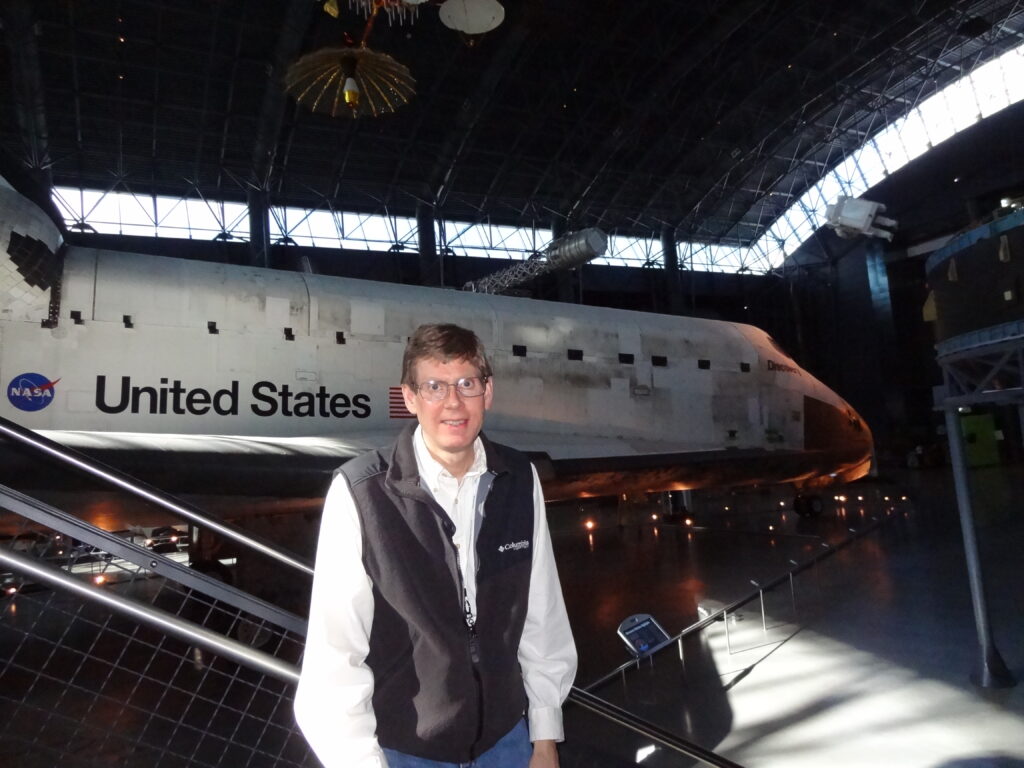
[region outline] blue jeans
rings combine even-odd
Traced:
[[[389,768],[527,768],[533,750],[525,720],[520,720],[516,726],[496,743],[493,747],[470,762],[464,763],[441,762],[412,756],[386,748],[383,751],[387,759]]]

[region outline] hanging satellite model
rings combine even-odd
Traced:
[[[881,215],[887,209],[884,204],[841,195],[835,203],[826,206],[826,225],[832,228],[842,238],[854,238],[860,235],[883,238],[891,243],[898,225],[896,220]]]
[[[469,36],[480,35],[491,31],[499,26],[504,19],[505,13],[504,8],[498,0],[446,0],[439,8],[439,17],[444,26]]]

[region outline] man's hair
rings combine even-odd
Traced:
[[[410,386],[414,386],[415,365],[420,359],[431,359],[446,363],[451,360],[464,360],[476,366],[483,377],[491,378],[492,373],[483,344],[473,331],[451,324],[425,324],[418,327],[409,339],[404,352],[401,383]]]

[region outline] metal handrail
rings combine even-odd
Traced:
[[[290,568],[312,576],[313,568],[309,563],[277,548],[271,544],[226,522],[210,518],[204,511],[112,467],[53,441],[6,419],[0,418],[0,434],[37,453],[45,455],[120,488],[135,496],[150,502],[183,518],[239,543]]]
[[[116,535],[85,522],[70,514],[0,484],[0,500],[5,508],[23,517],[84,542],[102,551],[118,557],[150,572],[169,579],[254,615],[277,626],[302,635],[306,632],[307,623],[303,618],[200,571],[128,541]]]
[[[96,588],[61,571],[41,564],[28,557],[0,547],[0,563],[37,581],[73,594],[102,604],[108,608],[150,625],[193,645],[199,646],[286,683],[296,685],[299,679],[299,669],[293,665],[162,610],[145,605],[100,588]]]
[[[716,768],[744,768],[738,764],[684,739],[654,724],[602,699],[583,689],[573,687],[569,693],[568,700],[608,720],[653,740],[682,755],[699,760]]]

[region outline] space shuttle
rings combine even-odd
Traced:
[[[802,488],[863,476],[869,470],[873,443],[869,428],[849,404],[797,364],[766,333],[750,325],[181,259],[65,245],[59,224],[0,178],[0,416],[171,491],[322,496],[333,469],[355,454],[390,442],[412,417],[405,409],[398,384],[406,338],[423,322],[452,322],[473,329],[487,346],[494,371],[495,398],[485,426],[487,435],[530,454],[550,500],[640,492],[786,483]],[[6,447],[2,471],[25,477],[34,471]]]

